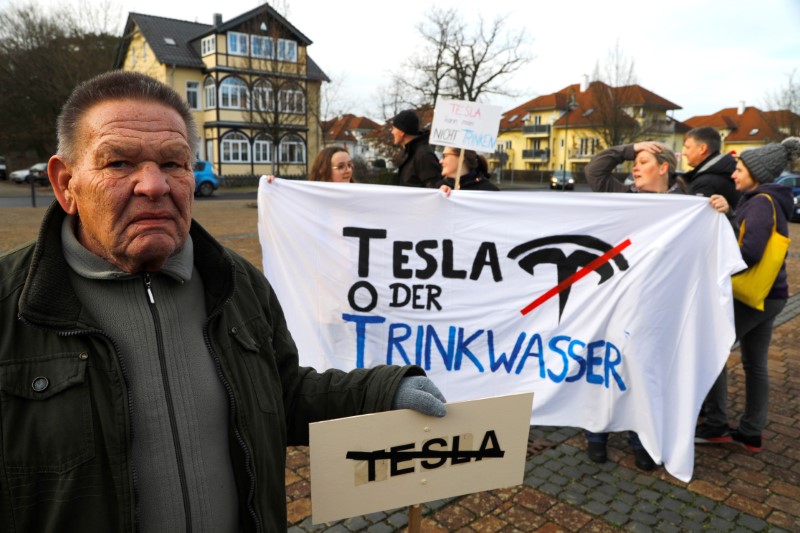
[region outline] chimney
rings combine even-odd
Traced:
[[[223,19],[222,18],[222,14],[218,13],[214,13],[213,18],[213,22],[215,27],[221,26],[222,24]]]
[[[738,115],[742,115],[744,113],[745,109],[745,101],[743,100],[742,99],[739,103],[738,109],[737,112]]]
[[[585,74],[583,74],[583,78],[582,82],[580,86],[580,92],[584,92],[588,89],[589,81],[589,76]]]

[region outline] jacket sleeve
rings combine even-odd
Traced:
[[[272,346],[280,375],[288,441],[289,445],[304,445],[308,443],[308,425],[312,422],[383,411],[391,409],[392,400],[402,377],[416,375],[425,375],[423,370],[416,366],[406,366],[382,365],[367,369],[357,369],[347,372],[336,369],[319,372],[312,368],[300,366],[297,348],[288,329],[283,312],[274,292],[270,288],[268,307],[272,322]]]
[[[635,159],[635,153],[633,149],[633,145],[625,145],[615,146],[597,153],[585,167],[585,173],[587,181],[594,192],[629,192],[630,188],[617,180],[613,177],[612,173],[615,167],[624,161]]]
[[[740,225],[740,250],[744,261],[750,267],[758,263],[761,259],[772,232],[773,222],[773,206],[768,199],[760,195],[756,195],[748,201],[749,205],[744,212]]]

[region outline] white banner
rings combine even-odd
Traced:
[[[511,192],[454,191],[449,198],[437,190],[355,184],[351,185],[262,179],[258,195],[259,227],[265,274],[277,292],[304,365],[347,370],[383,364],[419,364],[451,401],[534,391],[534,411],[537,425],[574,426],[594,431],[636,430],[648,452],[674,476],[688,482],[693,472],[694,428],[702,401],[725,363],[735,336],[729,274],[744,268],[730,224],[702,198],[678,195]]]

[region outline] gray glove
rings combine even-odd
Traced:
[[[413,376],[409,377],[404,377],[399,384],[392,402],[392,409],[412,409],[426,415],[431,416],[443,417],[446,413],[445,400],[444,396],[430,379],[424,376]]]

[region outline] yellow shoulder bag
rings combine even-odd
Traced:
[[[777,232],[776,225],[776,211],[772,198],[766,194],[760,194],[757,196],[764,196],[770,201],[773,211],[773,223],[772,232],[759,262],[742,272],[732,276],[732,286],[734,298],[751,307],[763,311],[764,309],[764,302],[785,260],[791,240]],[[746,224],[743,222],[739,234],[738,241],[741,248]]]

